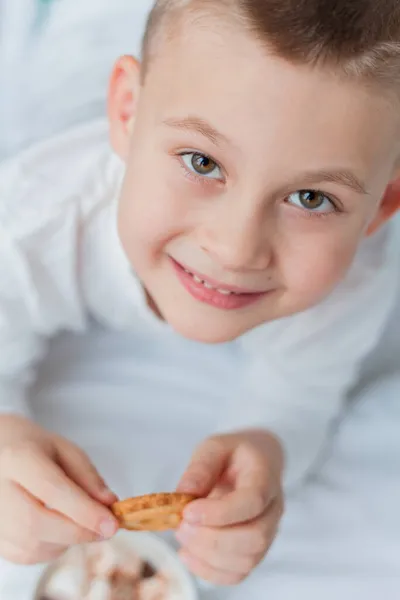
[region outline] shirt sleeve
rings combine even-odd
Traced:
[[[62,331],[81,332],[86,329],[88,316],[97,316],[89,301],[93,300],[94,308],[99,304],[109,313],[120,313],[118,301],[120,296],[127,296],[125,282],[132,279],[130,269],[122,260],[122,249],[116,257],[123,264],[116,267],[112,262],[110,250],[117,246],[116,240],[108,240],[110,231],[115,229],[116,216],[111,211],[124,174],[123,164],[109,149],[106,120],[102,119],[70,130],[34,146],[0,164],[0,413],[29,414],[29,389],[35,378],[37,365],[46,352],[49,339]],[[131,310],[130,297],[124,301]],[[103,295],[104,299],[100,302],[97,297]]]
[[[24,264],[4,230],[0,228],[0,414],[17,414],[29,416],[30,412],[26,396],[26,391],[33,378],[35,364],[43,355],[46,346],[44,338],[34,332],[28,304],[24,290],[26,282],[26,272],[24,268]]]
[[[64,329],[78,330],[84,320],[76,268],[79,228],[79,216],[78,199],[60,190],[47,173],[43,175],[40,170],[43,160],[39,151],[31,156],[14,159],[2,164],[0,168],[0,414],[19,414],[30,416],[28,391],[35,378],[37,366],[47,350],[48,339]]]
[[[309,474],[324,450],[332,426],[341,413],[351,387],[355,384],[363,361],[378,342],[395,302],[399,278],[398,249],[394,249],[386,231],[375,238],[365,243],[345,281],[320,305],[300,315],[285,319],[279,323],[262,326],[243,341],[249,352],[247,385],[228,416],[220,426],[223,431],[247,428],[264,428],[275,434],[281,441],[286,455],[285,488],[290,491]]]

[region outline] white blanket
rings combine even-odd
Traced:
[[[381,346],[368,363],[353,404],[340,429],[332,452],[319,479],[309,483],[299,495],[290,501],[281,535],[268,560],[248,582],[231,590],[204,589],[204,598],[235,600],[339,600],[375,600],[377,596],[389,600],[400,600],[400,433],[400,297],[398,306]],[[41,419],[81,444],[121,495],[170,487],[177,478],[194,443],[204,435],[212,423],[212,416],[199,399],[196,416],[188,410],[187,398],[198,395],[181,367],[172,387],[163,371],[155,381],[152,373],[141,367],[141,402],[153,402],[163,428],[136,409],[133,416],[118,413],[118,398],[136,394],[139,370],[134,357],[138,350],[133,340],[95,329],[86,339],[67,337],[57,341],[37,387],[34,402]],[[148,0],[58,0],[54,6],[52,17],[39,36],[30,38],[30,62],[18,84],[25,93],[14,115],[12,133],[7,137],[2,129],[3,152],[8,152],[86,118],[96,116],[104,110],[104,92],[110,66],[120,52],[137,51]],[[32,586],[38,570],[16,567],[0,563],[0,600],[29,600],[29,580]],[[109,411],[99,413],[95,403],[100,393],[110,398]],[[188,356],[183,341],[175,358],[177,365]],[[54,406],[67,405],[67,411],[57,415]],[[14,59],[18,62],[23,53],[15,52]],[[22,585],[21,574],[27,578]],[[156,439],[162,450],[155,447]]]

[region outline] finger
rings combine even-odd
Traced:
[[[98,500],[106,505],[110,505],[117,500],[116,496],[107,486],[85,452],[73,444],[64,439],[60,438],[57,441],[58,453],[57,451],[57,459],[59,464],[68,477],[93,498]]]
[[[189,504],[184,513],[184,520],[191,524],[196,524],[211,527],[224,527],[247,522],[257,518],[265,512],[269,505],[270,499],[264,488],[259,488],[239,489],[229,493],[221,498],[210,498],[197,500]]]
[[[230,469],[234,475],[233,479],[235,489],[246,489],[253,488],[262,489],[264,495],[268,495],[270,503],[280,494],[281,484],[280,470],[277,470],[277,477],[271,471],[269,462],[266,458],[266,456],[250,444],[242,443],[235,451],[232,458]]]
[[[281,511],[274,507],[274,510],[269,510],[260,518],[248,524],[224,528],[220,528],[198,527],[183,523],[176,534],[176,538],[187,550],[191,551],[197,549],[202,555],[211,557],[215,554],[231,554],[245,556],[258,556],[267,551],[276,535],[278,525]]]
[[[45,507],[25,490],[19,487],[14,496],[15,509],[20,516],[20,525],[26,537],[39,540],[43,543],[67,547],[75,545],[97,541],[102,538],[98,534],[80,526],[59,514]]]
[[[192,536],[189,540],[182,544],[182,549],[194,557],[205,562],[215,569],[235,573],[249,573],[258,563],[263,553],[248,553],[242,552],[240,548],[226,544],[223,552],[219,548],[225,544],[217,540],[222,532],[222,530],[215,529],[207,531],[214,536],[214,539],[203,539],[201,534]],[[179,533],[176,538],[179,540]]]
[[[105,538],[112,537],[118,528],[118,524],[108,509],[89,497],[86,493],[67,477],[61,468],[33,447],[27,452],[11,452],[5,461],[3,460],[2,468],[4,477],[16,483],[49,508],[67,517],[72,521],[84,528],[97,533]]]
[[[65,547],[77,544],[92,542],[99,539],[98,535],[78,526],[74,523],[56,513],[52,512],[16,484],[9,482],[2,485],[2,505],[7,504],[12,506],[12,513],[2,513],[6,518],[1,519],[0,538],[8,540],[17,546],[33,551],[38,545],[43,543]]]
[[[181,550],[179,554],[182,561],[194,575],[204,580],[216,585],[227,586],[236,585],[245,579],[248,574],[246,573],[235,573],[217,569],[210,565],[206,562],[194,556],[188,552]]]
[[[224,571],[228,573],[240,573],[241,575],[245,575],[251,572],[257,565],[262,555],[242,555],[233,551],[221,554],[221,553],[214,551],[205,552],[193,545],[189,547],[185,546],[181,549],[188,553],[194,558],[207,564],[211,567],[219,571]]]
[[[231,448],[220,439],[209,439],[202,443],[195,452],[188,467],[179,484],[177,490],[184,493],[190,493],[199,496],[205,496],[209,494],[218,481],[228,464]]]

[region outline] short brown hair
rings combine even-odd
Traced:
[[[181,21],[182,17],[199,12],[222,15],[226,19],[238,19],[254,36],[278,55],[293,62],[338,68],[347,76],[356,77],[387,86],[400,85],[400,0],[157,0],[149,19],[143,45],[143,58],[146,63],[151,53],[152,41],[167,22],[173,25]]]

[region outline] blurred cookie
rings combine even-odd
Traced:
[[[111,509],[120,524],[121,529],[141,531],[160,531],[172,529],[176,529],[182,521],[183,511],[187,505],[195,499],[195,497],[187,494],[177,493],[157,493],[159,494],[146,495],[117,502],[112,505]]]

